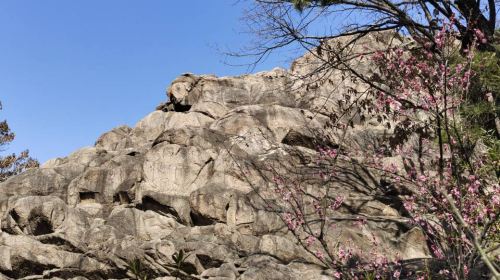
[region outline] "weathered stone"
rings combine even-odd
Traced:
[[[47,270],[58,268],[71,268],[75,269],[74,273],[101,275],[112,271],[111,267],[81,254],[58,250],[56,246],[52,245],[44,244],[27,236],[14,236],[4,233],[0,233],[0,246],[10,248],[10,260],[4,260],[5,263],[10,261],[11,269],[7,267],[1,271],[12,278],[20,278],[35,274],[40,274]]]
[[[72,181],[68,188],[68,196],[67,200],[70,205],[75,206],[78,204],[82,204],[95,202],[105,204],[109,204],[116,202],[120,204],[124,204],[132,202],[135,198],[129,193],[130,189],[134,187],[136,183],[142,180],[142,171],[143,157],[140,155],[119,155],[111,159],[99,167],[91,167],[86,169],[86,171]]]
[[[209,151],[192,146],[182,146],[174,144],[162,143],[153,147],[145,156],[144,169],[144,178],[145,182],[143,191],[151,191],[162,194],[173,195],[188,196],[207,181],[213,165],[213,158],[215,155]]]
[[[258,279],[280,280],[285,279],[285,280],[300,279],[298,274],[294,273],[293,270],[284,265],[279,263],[279,261],[273,258],[268,256],[261,255],[259,256],[253,256],[246,259],[240,266],[246,269],[239,279],[243,280]]]
[[[107,225],[111,226],[120,232],[120,234],[133,236],[138,239],[149,241],[150,240],[159,240],[166,237],[176,228],[180,226],[172,217],[166,217],[152,211],[148,211],[144,212],[136,209],[118,207],[113,209],[113,211],[107,219]]]
[[[0,183],[0,200],[6,199],[12,196],[24,196],[37,195],[41,196],[48,195],[55,195],[64,198],[66,195],[67,187],[69,183],[69,179],[57,173],[54,169],[44,168],[38,169],[31,169],[17,176],[9,178],[7,181]]]
[[[358,151],[357,161],[338,163],[341,170],[329,184],[331,195],[345,197],[344,203],[336,213],[336,220],[325,225],[325,242],[332,248],[351,245],[357,258],[363,262],[381,254],[393,260],[397,255],[405,260],[430,256],[425,239],[419,230],[410,226],[400,209],[403,189],[392,190],[380,175],[367,173],[362,167],[366,153],[381,148],[382,139],[389,139],[395,128],[369,116],[361,107],[346,111],[345,105],[352,91],[365,89],[363,85],[343,80],[339,71],[321,79],[315,76],[296,79],[321,63],[314,54],[307,54],[294,62],[290,71],[281,69],[236,77],[185,74],[173,81],[168,90],[168,100],[132,127],[121,126],[103,134],[94,146],[81,149],[68,156],[47,161],[41,168],[29,170],[0,184],[0,277],[35,279],[127,279],[135,277],[130,265],[140,263],[140,270],[151,279],[178,279],[174,276],[182,274],[185,279],[238,280],[259,279],[298,279],[302,280],[333,279],[331,272],[302,247],[284,223],[282,213],[271,205],[283,206],[283,201],[273,182],[277,173],[291,180],[300,179],[300,185],[310,196],[302,201],[311,210],[314,203],[313,196],[324,194],[325,181],[318,174],[318,165],[324,163],[316,150],[320,146]],[[389,154],[380,160],[388,165],[404,167],[401,157]],[[367,59],[363,58],[358,66],[363,73],[371,71]],[[178,264],[173,258],[184,252],[184,259]],[[334,129],[335,122],[346,126],[346,130]],[[312,225],[313,231],[319,231],[318,225]],[[176,274],[175,269],[180,267],[183,272]]]
[[[95,144],[96,147],[101,148],[112,151],[116,150],[125,149],[133,145],[132,144],[130,137],[131,128],[127,126],[120,126],[104,134],[99,137]]]

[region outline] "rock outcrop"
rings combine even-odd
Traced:
[[[182,279],[312,279],[333,279],[315,258],[305,251],[288,231],[279,215],[267,209],[265,201],[273,197],[273,192],[265,166],[277,163],[283,170],[312,167],[316,153],[315,148],[319,145],[368,149],[380,138],[392,134],[391,128],[369,120],[353,119],[346,137],[341,139],[330,126],[334,114],[339,112],[350,88],[363,87],[352,81],[341,81],[341,73],[332,72],[327,80],[315,82],[299,79],[315,61],[314,55],[308,54],[294,62],[291,70],[275,69],[271,71],[237,77],[202,76],[185,74],[176,79],[168,89],[169,101],[137,123],[133,128],[122,126],[103,134],[93,147],[83,148],[64,158],[57,158],[0,184],[0,274],[6,279],[121,279],[134,277],[130,263],[139,258],[143,272],[153,279],[174,279],[169,268],[176,265],[172,257],[182,250],[187,256],[182,266]],[[364,216],[366,227],[362,230],[351,220],[340,221],[332,228],[331,241],[354,242],[367,253],[375,249],[388,256],[400,255],[403,259],[423,257],[429,254],[420,231],[403,226],[404,216],[392,198],[378,192],[375,185],[380,184],[380,178],[353,178],[351,167],[346,166],[346,182],[338,182],[334,190],[346,197],[344,213],[353,217]],[[360,60],[360,68],[367,71],[366,61]],[[384,246],[373,246],[373,239],[379,240]]]

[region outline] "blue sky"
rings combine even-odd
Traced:
[[[2,0],[0,4],[0,98],[5,110],[0,111],[0,120],[7,119],[12,129],[16,134],[16,139],[6,152],[17,152],[28,147],[33,156],[43,162],[51,158],[64,156],[81,147],[92,145],[99,135],[117,126],[124,124],[131,126],[154,109],[156,105],[165,100],[165,89],[173,79],[183,72],[191,72],[199,74],[234,75],[246,73],[246,68],[229,66],[224,63],[224,57],[215,46],[238,48],[248,41],[249,35],[238,33],[245,29],[240,19],[245,4],[235,0],[194,0],[188,1],[148,0],[142,1],[120,0]],[[286,65],[290,58],[277,56],[259,65],[255,71]]]

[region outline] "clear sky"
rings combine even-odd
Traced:
[[[131,126],[152,111],[160,102],[165,100],[165,89],[173,79],[183,72],[192,72],[198,74],[215,74],[220,76],[244,74],[248,69],[229,66],[223,63],[225,59],[216,46],[237,48],[248,39],[248,34],[239,34],[244,28],[240,19],[245,4],[234,0],[179,0],[1,0],[0,5],[0,98],[5,110],[0,111],[0,120],[7,119],[17,137],[6,152],[18,152],[27,147],[33,156],[43,162],[51,158],[64,156],[81,147],[93,145],[98,136],[114,127],[124,124]],[[276,57],[266,61],[255,70],[263,70],[285,65],[289,58]]]

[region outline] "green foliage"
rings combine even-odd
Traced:
[[[141,262],[138,258],[137,258],[130,262],[129,263],[129,268],[133,275],[135,276],[136,280],[147,280],[148,278],[148,276],[144,269],[144,268]]]
[[[480,75],[479,76],[480,83],[484,90],[490,91],[496,94],[500,93],[500,45],[495,45],[496,52],[490,51],[479,52],[476,56],[473,62],[473,70]]]
[[[188,257],[189,257],[189,254],[185,254],[184,250],[181,249],[180,251],[173,254],[172,257],[172,259],[176,265],[172,266],[175,270],[174,272],[177,280],[177,276],[181,273],[178,272],[182,271],[187,272],[185,273],[189,274],[189,271],[186,271],[186,264],[185,262]]]
[[[20,173],[30,168],[34,168],[39,166],[39,162],[28,156],[30,155],[27,150],[22,152],[18,155],[14,154],[5,155],[5,156],[0,155],[0,182],[4,181],[8,178],[12,176]],[[7,121],[2,121],[0,124],[0,152],[4,151],[5,147],[14,140],[15,134],[11,131]],[[0,102],[0,110],[3,108]]]
[[[190,254],[186,254],[182,249],[172,255],[172,259],[174,262],[174,264],[166,266],[172,270],[171,275],[176,277],[176,279],[181,278],[182,280],[182,276],[190,275],[192,271],[190,269],[186,264],[186,260]],[[134,276],[136,280],[149,280],[149,275],[145,268],[140,259],[136,258],[128,264],[129,269]]]
[[[365,272],[364,275],[364,279],[369,280],[375,280],[376,278],[376,273],[374,272]]]
[[[500,99],[500,44],[493,44],[495,51],[485,51],[477,53],[472,63],[472,69],[475,73],[475,77],[472,82],[470,96],[461,109],[462,116],[465,121],[465,125],[471,142],[475,143],[480,142],[485,145],[489,163],[487,170],[482,170],[485,172],[498,172],[500,169],[500,142],[498,133],[494,119],[500,117]]]
[[[487,155],[487,164],[483,169],[477,171],[485,173],[497,172],[497,177],[500,169],[500,141],[495,121],[500,115],[500,44],[494,41],[492,45],[495,51],[488,50],[476,52],[471,64],[471,69],[474,73],[468,93],[460,107],[461,121],[460,125],[456,127],[453,136],[462,138],[465,153],[471,155],[473,150],[478,145],[483,145],[482,149]],[[465,58],[460,56],[457,56],[452,59],[451,64],[456,65],[463,63]],[[446,143],[448,140],[446,136],[443,137]],[[496,38],[500,37],[497,31]]]
[[[180,251],[173,254],[172,257],[173,260],[178,267],[182,266],[182,265],[189,256],[189,254],[186,255],[184,251],[184,250],[181,249]]]
[[[478,75],[479,80],[480,84],[475,85],[481,87],[481,89],[486,91],[493,92],[498,99],[500,91],[500,31],[497,30],[493,39],[492,46],[493,50],[485,51],[480,52],[476,54],[473,61],[472,68]]]

